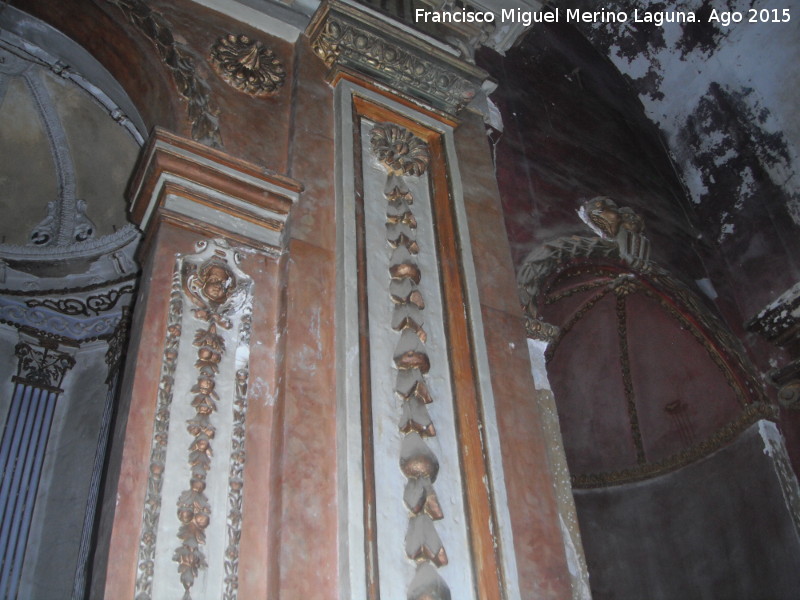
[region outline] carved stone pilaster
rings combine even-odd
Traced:
[[[199,242],[197,254],[178,258],[174,272],[160,389],[151,445],[150,477],[144,508],[136,588],[138,600],[174,594],[179,585],[186,600],[196,591],[199,597],[237,598],[239,543],[241,537],[245,452],[246,399],[252,302],[252,279],[239,268],[240,254],[221,239]],[[172,505],[178,509],[171,518],[161,508]],[[202,589],[195,589],[199,578],[203,581]],[[191,318],[184,315],[191,306]]]
[[[400,93],[425,103],[450,115],[455,115],[475,97],[488,77],[484,71],[460,59],[449,48],[407,28],[400,29],[396,23],[364,7],[360,8],[335,0],[329,0],[319,9],[307,30],[314,52],[330,67],[333,73],[340,70],[351,71],[389,86]]]
[[[389,261],[390,295],[395,305],[391,328],[400,333],[394,352],[394,364],[397,374],[394,392],[403,405],[398,427],[403,434],[399,455],[400,468],[407,480],[403,495],[404,509],[410,513],[405,541],[406,556],[421,565],[409,587],[409,597],[420,598],[438,597],[449,598],[449,589],[435,569],[423,566],[427,563],[440,567],[448,563],[447,553],[433,522],[445,517],[434,487],[439,470],[439,459],[423,439],[436,435],[436,430],[426,406],[434,401],[426,381],[431,365],[426,346],[427,334],[424,328],[424,298],[418,287],[423,274],[416,257],[422,250],[416,240],[417,223],[412,210],[414,198],[404,180],[406,176],[417,177],[424,174],[430,161],[430,152],[427,144],[403,128],[393,124],[381,123],[374,126],[370,134],[372,152],[388,173],[384,193],[387,202],[386,215],[386,238],[392,254]]]

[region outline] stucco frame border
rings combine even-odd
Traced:
[[[334,97],[336,170],[335,178],[337,239],[336,246],[337,276],[336,329],[337,405],[337,446],[339,509],[339,597],[359,599],[368,598],[365,574],[367,566],[364,550],[363,463],[362,451],[361,390],[359,366],[358,268],[356,242],[353,119],[354,96],[359,96],[441,133],[444,145],[458,239],[467,305],[467,316],[472,337],[476,384],[484,420],[483,438],[487,461],[489,485],[497,527],[494,537],[499,547],[505,597],[509,600],[521,600],[510,517],[508,506],[496,413],[474,264],[471,253],[463,250],[472,248],[452,127],[430,116],[345,79],[339,79]]]

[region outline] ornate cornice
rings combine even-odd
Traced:
[[[288,242],[287,225],[291,208],[298,199],[302,186],[289,178],[275,174],[264,168],[160,129],[156,128],[133,175],[130,188],[132,220],[146,231],[157,221],[166,220],[204,235],[215,234],[257,249],[281,253]]]
[[[319,8],[306,33],[316,54],[333,70],[353,71],[450,115],[455,115],[475,97],[488,77],[486,72],[460,59],[446,47],[389,19],[374,12],[335,0],[330,0]]]
[[[748,321],[745,325],[748,330],[758,333],[771,342],[779,346],[785,346],[790,348],[794,345],[800,349],[800,284],[799,282],[761,310],[758,314]]]
[[[791,361],[781,367],[770,370],[767,375],[768,381],[778,389],[777,399],[784,408],[800,411],[800,283],[798,283],[768,305],[744,325],[748,330],[758,333],[775,345],[784,348],[788,353]]]

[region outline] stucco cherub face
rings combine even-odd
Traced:
[[[212,265],[205,270],[203,274],[202,285],[202,291],[204,296],[211,302],[217,304],[223,304],[228,298],[233,285],[233,279],[229,272],[222,267],[217,265]]]

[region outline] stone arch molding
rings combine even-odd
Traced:
[[[98,231],[91,216],[93,200],[88,203],[80,188],[81,167],[76,160],[76,132],[81,129],[66,122],[54,89],[70,90],[71,94],[88,99],[88,105],[97,107],[99,120],[104,112],[113,130],[115,123],[134,147],[143,145],[146,133],[145,127],[133,104],[113,77],[85,50],[56,30],[22,11],[6,5],[0,14],[0,118],[3,118],[3,100],[8,101],[11,90],[18,90],[30,103],[42,131],[54,174],[56,194],[48,200],[46,210],[27,232],[27,244],[0,242],[0,281],[6,288],[28,291],[59,289],[80,289],[131,276],[138,270],[133,259],[140,233],[131,225],[122,221],[113,233],[109,224],[106,232]],[[68,282],[61,280],[63,274],[47,266],[55,263],[70,264]],[[4,200],[20,206],[26,205],[25,189]],[[124,204],[120,188],[119,192],[120,218],[124,220]]]
[[[689,331],[704,348],[735,394],[740,404],[740,413],[732,421],[705,439],[693,440],[680,452],[658,461],[647,461],[639,445],[638,465],[609,472],[571,475],[573,487],[588,488],[629,482],[648,478],[682,467],[720,448],[760,418],[776,418],[775,408],[767,402],[752,366],[744,355],[739,341],[690,288],[650,259],[650,242],[645,236],[643,219],[631,209],[619,206],[609,197],[596,197],[584,203],[577,212],[582,221],[598,235],[562,237],[546,243],[529,253],[519,270],[517,280],[519,296],[524,312],[528,338],[545,342],[544,361],[549,362],[571,327],[593,307],[591,300],[561,327],[543,320],[541,312],[551,287],[561,276],[580,268],[596,268],[603,271],[607,281],[595,284],[599,293],[611,293],[620,298],[638,290],[653,299],[683,328]],[[634,438],[638,426],[632,392],[628,400]]]
[[[128,338],[128,325],[139,269],[135,257],[141,234],[127,219],[123,188],[146,134],[142,119],[120,85],[92,55],[56,30],[14,7],[0,6],[0,140],[4,159],[0,195],[6,235],[0,241],[0,358],[0,383],[8,393],[0,394],[0,445],[7,460],[0,474],[4,486],[28,473],[26,502],[5,505],[3,531],[13,525],[19,532],[13,547],[4,538],[2,552],[19,560],[4,563],[2,597],[42,597],[50,594],[42,589],[72,590],[72,598],[85,597],[102,479],[120,373]],[[30,376],[28,366],[67,368],[56,383]],[[27,444],[17,444],[23,422],[38,439],[34,455]],[[57,498],[57,490],[70,489],[70,503]],[[36,394],[43,399],[47,399],[36,408],[27,402]],[[59,539],[59,551],[51,553],[53,537]]]

